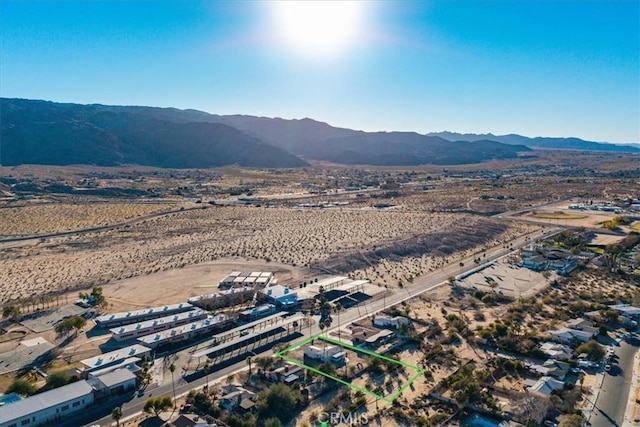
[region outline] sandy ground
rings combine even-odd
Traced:
[[[294,269],[308,267],[313,263],[348,251],[369,250],[377,245],[383,245],[417,234],[441,233],[459,223],[468,225],[479,219],[457,214],[438,214],[421,212],[331,209],[325,210],[303,210],[280,208],[224,207],[180,212],[145,220],[113,230],[75,236],[53,238],[0,248],[0,301],[31,298],[56,292],[72,292],[136,277],[149,277],[153,274],[221,260],[257,264],[268,262],[287,265]],[[352,275],[378,283],[393,285],[436,269],[447,261],[446,257],[426,256],[397,258],[392,261],[386,259]],[[495,236],[486,246],[508,239],[522,231],[521,227],[514,226],[501,235]],[[181,286],[194,286],[187,280],[180,280]]]
[[[105,295],[110,304],[109,311],[121,311],[186,301],[189,297],[216,292],[218,282],[232,271],[267,271],[274,272],[279,283],[290,283],[299,281],[306,277],[303,269],[294,268],[283,264],[246,260],[230,259],[204,263],[138,277],[119,280],[104,287]]]
[[[0,209],[0,237],[49,233],[66,231],[106,225],[156,212],[166,211],[177,206],[176,204],[155,204],[128,202],[107,202],[109,203],[61,204],[55,203],[17,207],[7,207]]]

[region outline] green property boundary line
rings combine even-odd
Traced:
[[[397,399],[416,380],[424,374],[425,370],[414,365],[367,350],[318,334],[308,338],[281,351],[276,353],[276,356],[290,363],[328,378],[378,399],[391,403]],[[290,357],[285,355],[311,342],[316,339],[327,342],[358,353],[362,353],[416,371],[415,375],[409,379],[407,383],[400,388],[397,392],[388,397],[379,395],[363,387],[353,384],[335,376],[329,374]]]

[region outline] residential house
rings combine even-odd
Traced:
[[[267,373],[267,377],[270,381],[278,383],[292,384],[303,379],[304,377],[304,370],[300,367],[289,363],[285,363],[284,365],[277,368]]]
[[[548,376],[544,376],[534,382],[526,381],[525,384],[528,385],[527,391],[528,390],[533,393],[541,395],[547,397],[551,395],[553,391],[560,390],[564,388],[564,382],[558,380],[554,378]]]
[[[543,377],[552,377],[559,380],[563,380],[566,376],[569,371],[570,367],[568,363],[563,362],[552,359],[549,359],[541,365],[534,365],[529,369],[532,371]]]
[[[399,316],[392,317],[387,315],[376,315],[373,321],[373,325],[380,328],[390,327],[395,329],[399,329],[403,324],[411,325],[411,320],[405,317]]]
[[[251,410],[255,405],[256,394],[236,384],[230,384],[223,388],[223,393],[218,402],[220,407],[229,411],[233,411],[239,409],[243,411]]]
[[[555,359],[570,359],[572,355],[572,351],[570,347],[562,344],[549,341],[544,343],[540,345],[540,350],[551,357]]]
[[[591,331],[585,331],[572,329],[564,327],[556,330],[549,330],[548,332],[552,337],[555,341],[565,344],[571,344],[576,342],[587,342],[597,334]]]
[[[304,349],[304,357],[307,358],[324,362],[329,361],[336,363],[345,363],[345,353],[340,346],[326,345],[320,347],[312,345],[307,345]]]
[[[615,305],[608,306],[612,309],[616,311],[619,315],[624,317],[628,319],[636,321],[640,319],[640,308],[626,304],[619,304]]]

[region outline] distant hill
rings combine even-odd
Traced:
[[[235,164],[248,167],[301,167],[307,163],[283,149],[268,144],[235,128],[219,123],[209,123],[205,121],[175,121],[133,112],[123,108],[104,109],[94,106],[15,99],[0,99],[1,138],[2,144],[1,161],[3,165],[36,164],[66,165],[71,164],[91,164],[105,166],[124,164],[135,164],[161,167],[192,168],[214,167]]]
[[[425,164],[448,165],[478,163],[493,159],[504,159],[517,157],[520,152],[531,151],[529,147],[503,144],[492,141],[448,141],[438,137],[427,136],[409,132],[378,132],[376,133],[360,133],[348,136],[333,138],[307,146],[301,153],[306,157],[347,164],[392,165],[418,165]]]
[[[450,141],[464,140],[469,141],[490,140],[508,144],[525,145],[532,148],[549,149],[557,149],[587,151],[628,152],[640,152],[640,147],[636,144],[616,144],[588,141],[577,138],[563,138],[541,137],[531,138],[515,134],[502,135],[484,134],[463,134],[445,131],[441,132],[429,133],[430,136],[437,136]]]
[[[423,135],[412,132],[367,132],[335,127],[308,118],[295,120],[238,115],[217,115],[195,110],[181,110],[173,108],[66,104],[31,100],[1,98],[0,106],[2,149],[0,160],[6,166],[26,163],[63,165],[70,164],[93,164],[103,166],[130,164],[182,168],[204,168],[235,164],[248,167],[298,167],[308,165],[303,159],[327,161],[348,165],[363,164],[391,166],[433,164],[442,165],[480,163],[488,160],[516,158],[520,153],[530,151],[529,147],[542,148],[634,152],[640,149],[631,145],[623,146],[585,141],[575,138],[529,138],[518,135],[482,135],[445,132]]]
[[[334,127],[328,124],[307,118],[292,120],[241,115],[214,115],[195,110],[180,110],[169,108],[143,107],[117,107],[98,105],[93,105],[98,111],[109,112],[124,111],[164,120],[170,120],[178,123],[203,122],[226,124],[306,159],[328,161],[341,164],[399,165],[444,164],[457,164],[478,163],[493,159],[516,158],[519,152],[530,151],[529,147],[509,145],[488,141],[476,141],[472,143],[462,141],[450,142],[442,138],[426,136],[411,132],[366,132]]]

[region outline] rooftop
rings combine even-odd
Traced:
[[[109,330],[112,334],[120,335],[137,330],[142,330],[165,324],[170,324],[181,320],[190,319],[197,319],[206,316],[207,312],[203,310],[200,309],[171,315],[159,318],[117,327]]]
[[[104,322],[117,321],[127,319],[131,319],[131,323],[135,322],[137,318],[144,317],[151,315],[158,315],[159,318],[164,313],[170,313],[178,311],[187,311],[195,309],[190,303],[179,303],[175,304],[162,306],[127,312],[121,312],[103,315],[96,318],[96,323]]]
[[[98,377],[99,381],[107,388],[110,388],[131,380],[135,379],[136,375],[127,369],[119,369]]]
[[[138,341],[149,344],[159,343],[172,338],[184,336],[202,330],[206,330],[229,321],[231,318],[225,315],[218,315],[205,319],[190,323],[184,325],[148,335],[138,338]]]
[[[134,344],[134,345],[126,347],[83,360],[80,362],[88,369],[92,369],[107,365],[129,358],[145,354],[150,352],[150,348],[139,344]]]
[[[26,399],[15,402],[9,405],[0,406],[0,424],[4,424],[27,416],[37,411],[64,403],[91,394],[93,391],[92,387],[85,381],[79,381],[58,388],[34,395]]]

